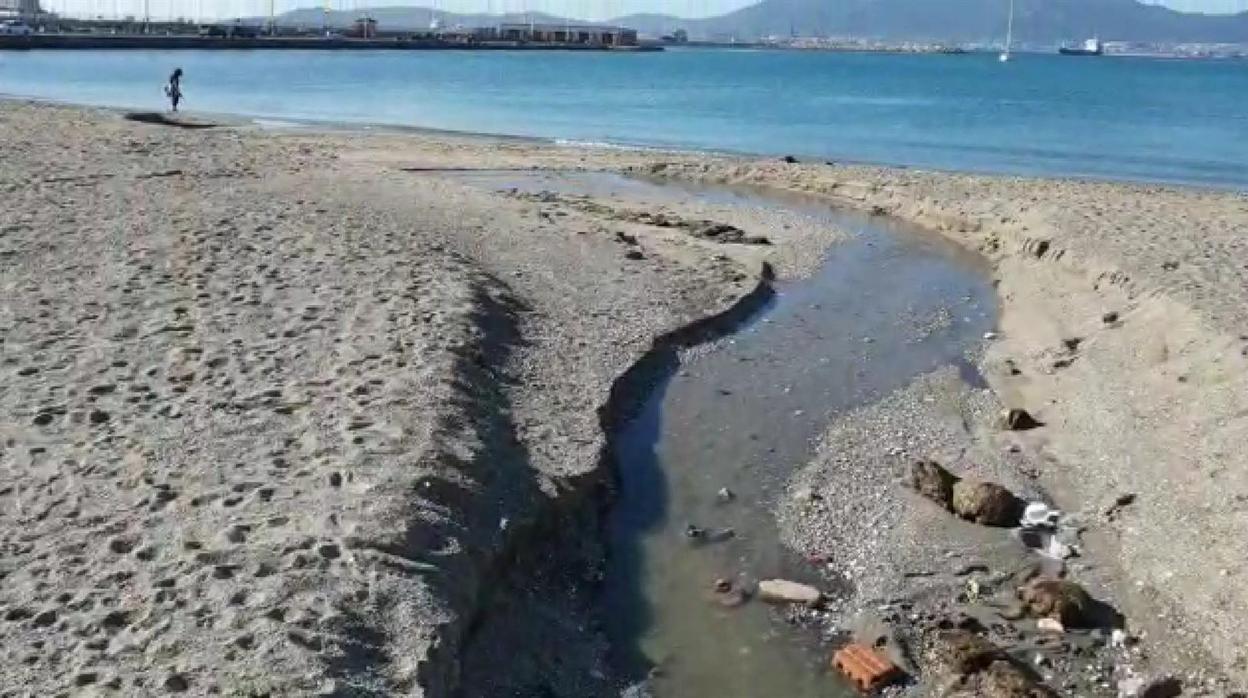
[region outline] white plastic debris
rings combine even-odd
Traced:
[[[1078,548],[1074,545],[1063,542],[1059,537],[1058,533],[1046,528],[1034,528],[1024,527],[1015,530],[1014,535],[1024,546],[1044,556],[1060,561],[1079,555]]]
[[[1049,538],[1047,544],[1040,552],[1049,557],[1058,560],[1064,560],[1074,556],[1076,552],[1075,548],[1058,540],[1056,536]]]
[[[1117,685],[1119,698],[1137,698],[1143,690],[1145,686],[1145,682],[1143,678],[1135,675],[1130,675],[1120,680]]]
[[[1045,503],[1037,501],[1029,503],[1024,510],[1020,523],[1023,528],[1055,528],[1062,517],[1062,511],[1050,507]]]
[[[1045,632],[1064,633],[1065,629],[1062,623],[1055,618],[1042,618],[1037,621],[1037,629]]]

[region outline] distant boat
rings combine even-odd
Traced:
[[[1007,26],[1007,33],[1004,50],[999,57],[999,61],[1003,63],[1008,62],[1011,58],[1012,32],[1014,17],[1014,0],[1010,0],[1009,11],[1009,16]]]
[[[1102,42],[1096,37],[1086,40],[1081,47],[1076,47],[1060,46],[1059,51],[1060,55],[1079,56],[1100,56],[1104,54],[1104,48]]]

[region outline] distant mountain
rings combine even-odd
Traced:
[[[1008,0],[766,0],[722,16],[702,19],[687,19],[655,14],[636,14],[610,21],[639,29],[642,36],[660,36],[684,28],[695,39],[734,39],[747,41],[769,36],[814,36],[962,42],[992,41],[1001,38],[1007,20]],[[1211,15],[1183,13],[1155,5],[1145,5],[1133,0],[1016,0],[1015,37],[1021,42],[1049,44],[1097,35],[1103,39],[1157,42],[1205,42],[1248,43],[1248,12],[1232,15]],[[379,7],[368,10],[383,29],[416,30],[427,29],[435,13],[426,8],[400,7]],[[438,17],[444,26],[488,26],[502,21],[515,22],[561,23],[578,21],[537,13],[529,15],[463,15],[438,12]],[[302,9],[284,14],[280,20],[285,25],[320,26],[325,15],[318,9]],[[345,27],[359,16],[359,12],[330,12],[329,26]]]
[[[1004,32],[1008,14],[1009,0],[765,0],[759,3],[722,16],[692,21],[657,15],[636,15],[619,19],[620,23],[638,28],[643,34],[661,35],[682,27],[694,37],[750,40],[768,36],[820,36],[874,38],[893,40],[986,41],[999,39]],[[1235,15],[1208,15],[1179,12],[1156,5],[1146,5],[1130,0],[1016,0],[1015,37],[1022,42],[1054,43],[1097,35],[1106,40],[1193,42],[1248,42],[1248,12]]]

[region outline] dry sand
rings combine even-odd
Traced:
[[[1010,179],[657,153],[557,148],[528,142],[414,134],[266,133],[247,128],[188,130],[123,121],[116,113],[6,102],[0,108],[5,157],[0,182],[0,653],[0,694],[419,694],[609,694],[614,688],[592,617],[598,514],[610,488],[603,430],[644,391],[646,376],[628,372],[666,333],[730,309],[759,286],[763,261],[786,273],[807,272],[836,232],[782,226],[767,230],[772,246],[722,244],[620,217],[621,202],[597,201],[608,209],[494,193],[437,172],[444,168],[614,170],[787,189],[917,221],[984,253],[994,263],[1002,301],[1001,337],[986,347],[983,369],[995,393],[969,394],[934,377],[896,398],[897,444],[853,438],[865,417],[848,415],[798,481],[833,490],[851,452],[896,468],[910,455],[932,455],[995,475],[1085,515],[1087,563],[1071,572],[1120,608],[1150,654],[1149,671],[1199,671],[1243,685],[1248,676],[1240,619],[1248,612],[1248,478],[1236,448],[1246,436],[1244,240],[1248,201],[1241,195],[1128,185]],[[800,548],[832,548],[831,512],[784,510],[788,541]],[[1026,406],[1048,425],[1020,437],[995,430],[990,417],[999,405]],[[931,515],[887,478],[868,519],[900,502],[917,517]],[[945,428],[907,406],[934,389],[948,396]],[[1124,492],[1137,502],[1109,518],[1105,508]],[[713,218],[714,211],[672,205],[673,215]]]

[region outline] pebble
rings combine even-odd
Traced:
[[[173,673],[168,675],[163,684],[165,689],[171,692],[186,692],[189,688],[189,682],[183,674]]]
[[[1042,618],[1037,621],[1037,629],[1043,632],[1064,633],[1065,629],[1061,622],[1053,618]]]
[[[816,605],[822,598],[822,594],[819,590],[812,586],[782,579],[771,579],[758,582],[758,597],[764,601],[774,603],[801,603],[809,605]]]

